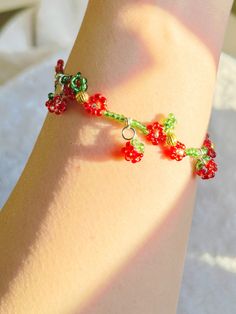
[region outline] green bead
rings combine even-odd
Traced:
[[[71,76],[68,76],[64,75],[63,77],[62,75],[61,82],[63,84],[69,83],[67,82],[70,80]]]
[[[197,157],[201,155],[200,150],[197,148],[188,148],[186,149],[185,150],[185,151],[188,156],[196,158]]]
[[[51,100],[53,99],[54,95],[54,93],[49,93],[48,95],[48,99]]]
[[[208,148],[204,146],[202,146],[201,149],[202,152],[205,156],[207,154],[208,150]]]
[[[208,162],[211,158],[211,157],[207,155],[203,155],[202,158],[204,161]]]

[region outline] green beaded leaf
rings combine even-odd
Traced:
[[[130,142],[135,148],[139,153],[144,153],[144,147],[145,147],[143,143],[139,141],[135,136]]]
[[[163,124],[164,128],[163,128],[165,133],[171,133],[174,129],[177,122],[177,121],[173,113],[169,113],[166,119],[164,120]]]
[[[115,120],[123,122],[126,119],[124,115],[115,113],[107,110],[103,112],[103,115],[111,118]]]
[[[204,162],[200,159],[198,159],[195,165],[197,171],[198,170],[199,170],[203,168],[204,164]]]

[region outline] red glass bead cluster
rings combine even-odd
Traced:
[[[146,126],[148,131],[149,131],[147,135],[146,134],[146,139],[152,143],[154,145],[158,145],[161,141],[161,143],[165,142],[166,138],[166,135],[163,130],[163,126],[158,122],[154,122],[153,124],[149,124]]]
[[[174,159],[178,161],[182,160],[186,155],[185,148],[186,150],[186,146],[182,143],[178,141],[177,142],[175,146],[170,146],[169,151],[169,155],[171,159]]]
[[[97,93],[94,95],[90,96],[87,102],[83,102],[84,109],[89,113],[97,116],[101,116],[103,111],[107,109],[106,99],[107,98],[102,95],[103,94]]]
[[[214,159],[216,157],[216,153],[215,151],[213,142],[210,140],[209,135],[208,133],[203,143],[203,148],[204,146],[207,150],[207,153],[205,154],[205,158],[199,159],[196,165],[197,171],[196,169],[196,174],[200,176],[203,179],[209,179],[214,177],[217,170],[217,165]]]
[[[124,147],[122,149],[121,147],[121,152],[124,156],[124,158],[128,161],[132,161],[130,162],[135,163],[141,161],[142,158],[144,154],[143,153],[138,151],[135,147],[135,146],[132,145],[130,141],[127,141]]]
[[[94,116],[110,118],[122,123],[126,123],[126,125],[122,130],[122,137],[127,140],[125,146],[121,148],[121,155],[128,161],[132,163],[136,163],[141,161],[144,155],[144,144],[137,138],[136,130],[143,134],[145,140],[153,145],[159,145],[167,157],[180,162],[184,157],[188,156],[196,160],[195,165],[195,173],[203,179],[209,179],[214,177],[218,168],[214,159],[216,155],[213,143],[207,133],[201,148],[188,148],[181,142],[177,140],[174,130],[177,120],[172,112],[164,119],[162,123],[155,121],[146,125],[134,119],[128,118],[121,114],[115,113],[108,110],[107,101],[106,97],[99,93],[89,96],[87,92],[87,79],[82,76],[79,71],[75,76],[64,74],[64,62],[60,58],[55,67],[55,88],[54,93],[48,93],[48,99],[45,104],[49,112],[57,114],[61,114],[67,110],[68,100],[76,101],[81,104],[85,111]],[[130,137],[125,136],[123,132],[130,128],[134,134]]]

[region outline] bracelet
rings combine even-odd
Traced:
[[[127,141],[125,145],[120,151],[126,160],[132,163],[136,163],[140,161],[144,155],[144,144],[138,138],[136,130],[140,131],[148,143],[161,146],[163,154],[169,159],[179,161],[188,156],[192,158],[196,161],[194,167],[194,173],[204,179],[209,179],[214,177],[218,167],[214,159],[216,155],[213,142],[211,141],[208,132],[201,147],[202,148],[188,148],[181,142],[177,140],[174,130],[177,121],[173,113],[169,113],[162,123],[155,121],[147,125],[129,117],[108,110],[106,97],[99,93],[89,96],[86,91],[88,87],[86,78],[82,76],[79,71],[75,76],[64,74],[64,61],[59,59],[55,67],[55,85],[54,92],[48,94],[48,99],[45,104],[49,112],[59,115],[65,112],[70,101],[75,101],[82,105],[86,112],[94,116],[101,116],[109,118],[125,124],[122,130],[122,137]],[[131,131],[131,135],[126,134]]]

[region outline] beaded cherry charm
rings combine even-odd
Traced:
[[[165,135],[163,148],[165,155],[166,155],[171,159],[178,161],[182,160],[186,155],[185,148],[186,150],[186,145],[177,140],[176,136],[174,132],[175,124],[176,126],[177,121],[173,113],[170,113],[164,121],[163,123],[162,130],[163,134]]]
[[[121,150],[121,152],[124,156],[127,161],[132,161],[130,162],[135,163],[141,161],[142,158],[144,154],[140,152],[136,149],[134,145],[131,144],[131,141],[127,141],[125,147],[124,146]]]
[[[195,173],[203,179],[209,179],[214,177],[218,169],[216,162],[212,159],[216,157],[216,153],[214,149],[214,145],[212,141],[210,140],[209,135],[207,133],[205,139],[201,148],[189,148],[185,149],[186,155],[187,155],[196,159],[195,168]]]
[[[45,104],[48,109],[48,111],[52,113],[59,114],[63,113],[67,108],[67,104],[63,97],[60,95],[55,95],[52,93],[51,92],[48,96],[49,99],[47,100]]]
[[[49,111],[49,112],[59,114],[63,113],[67,108],[67,104],[68,100],[76,100],[76,93],[83,92],[87,90],[87,79],[83,77],[79,71],[75,76],[73,76],[64,74],[64,61],[60,59],[57,63],[55,67],[55,79],[54,83],[55,87],[54,89],[54,93],[48,93],[48,99],[45,104]]]
[[[212,141],[211,141],[208,133],[207,133],[201,149],[199,150],[202,152],[202,156],[198,159],[195,166],[196,170],[196,174],[200,176],[203,179],[209,179],[214,177],[218,169],[218,167],[214,159],[216,157],[216,153],[214,149],[214,145]]]
[[[209,157],[209,158],[207,161],[206,158],[203,160],[198,160],[196,166],[196,174],[200,176],[203,179],[209,179],[214,177],[215,175],[215,173],[218,169],[217,165],[214,160]]]
[[[132,126],[132,120],[131,118],[127,118],[126,120],[127,124],[122,130],[122,137],[127,140],[125,147],[121,148],[121,152],[123,156],[124,155],[125,160],[130,161],[133,163],[140,162],[144,154],[144,144],[139,141],[136,135],[136,131]],[[125,134],[126,130],[132,130],[133,135],[129,136]]]

